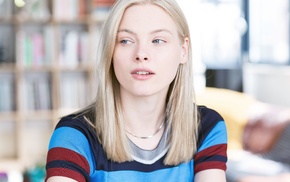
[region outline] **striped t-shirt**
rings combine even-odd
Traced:
[[[107,159],[106,154],[98,140],[94,129],[81,117],[64,117],[58,123],[50,141],[46,167],[47,173],[47,178],[54,176],[61,176],[68,177],[80,182],[89,181],[94,182],[117,182],[121,181],[132,182],[153,182],[157,181],[178,182],[194,181],[194,175],[201,171],[209,169],[217,169],[226,170],[226,165],[227,157],[226,153],[227,147],[227,136],[225,124],[222,117],[215,111],[205,107],[199,107],[201,120],[197,145],[198,149],[191,161],[175,166],[162,164],[166,156],[166,152],[152,163],[143,162],[139,160],[135,160],[128,162],[118,163]]]

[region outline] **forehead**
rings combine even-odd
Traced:
[[[143,5],[133,5],[127,8],[124,13],[119,26],[119,29],[126,28],[126,29],[139,30],[144,30],[167,29],[171,31],[176,31],[177,33],[177,29],[174,21],[164,9],[156,5],[150,4],[145,4]]]

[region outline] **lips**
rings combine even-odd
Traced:
[[[143,75],[147,75],[152,74],[154,73],[143,71],[139,71],[132,74]]]
[[[149,75],[156,74],[152,71],[147,69],[136,69],[132,71],[131,74],[140,75]]]
[[[144,69],[145,68],[141,69],[136,69],[131,72],[132,75],[134,79],[139,80],[147,80],[149,79],[154,75],[156,74],[152,71],[148,69]]]

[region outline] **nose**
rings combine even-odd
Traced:
[[[136,50],[135,62],[136,61],[149,61],[149,55],[148,51],[146,47],[146,45],[140,45],[140,43]]]
[[[148,58],[145,56],[136,56],[135,60],[138,61],[143,61],[141,60],[148,61]]]

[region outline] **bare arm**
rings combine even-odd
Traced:
[[[198,182],[226,182],[225,171],[218,169],[208,169],[210,170],[206,170],[199,172],[195,175],[195,180],[193,181]]]
[[[54,176],[49,178],[48,178],[47,182],[78,182],[76,180],[66,177],[58,176]]]

